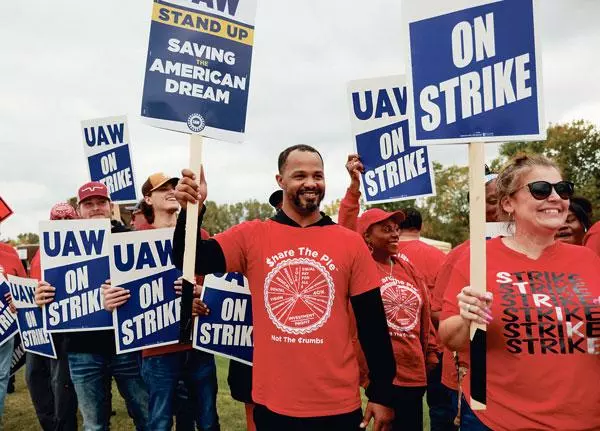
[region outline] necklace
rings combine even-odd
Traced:
[[[392,276],[393,268],[393,260],[394,259],[390,258],[390,268],[388,276]],[[381,263],[376,261],[377,265],[385,272],[388,270],[384,268],[386,267]]]

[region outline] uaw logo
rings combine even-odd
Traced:
[[[280,262],[272,269],[265,279],[264,292],[264,300],[268,315],[271,320],[281,331],[295,335],[311,333],[323,326],[330,316],[335,293],[333,280],[325,267],[318,262],[307,258],[297,258]]]
[[[201,115],[197,113],[193,113],[188,116],[187,123],[188,128],[193,132],[197,133],[202,131],[205,127],[206,124],[204,119]]]
[[[386,277],[384,280],[380,290],[389,327],[398,331],[407,332],[413,330],[419,321],[422,304],[422,299],[418,291],[409,283],[399,281],[392,277]]]

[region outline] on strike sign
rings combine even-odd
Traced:
[[[403,14],[406,21],[409,46],[408,71],[411,117],[415,121],[411,131],[411,143],[424,144],[485,142],[515,140],[545,140],[542,97],[540,49],[535,18],[538,0],[506,0],[502,1],[460,0],[449,2],[426,2],[418,0],[405,0]]]

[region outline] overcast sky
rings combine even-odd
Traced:
[[[81,120],[121,114],[128,115],[138,189],[149,174],[160,170],[176,176],[186,164],[188,135],[152,128],[141,123],[139,115],[152,3],[148,0],[60,1],[4,1],[0,18],[0,194],[16,213],[1,226],[0,238],[14,238],[20,232],[37,231],[37,221],[47,219],[51,205],[71,197],[87,178],[80,125]],[[345,84],[350,80],[404,73],[405,50],[401,35],[401,2],[397,0],[258,0],[255,40],[245,144],[206,142],[204,156],[210,199],[222,203],[254,198],[264,201],[275,188],[276,156],[284,147],[302,142],[318,147],[325,157],[327,180],[327,202],[341,197],[348,183],[343,162],[352,148]],[[600,120],[600,25],[600,0],[546,0],[541,2],[541,31],[546,121],[554,123],[583,118],[598,124]],[[438,146],[430,150],[434,159],[445,164],[466,164],[466,146]],[[488,159],[495,155],[495,146],[487,145]]]

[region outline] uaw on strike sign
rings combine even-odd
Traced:
[[[385,77],[351,81],[348,86],[351,125],[356,150],[366,171],[361,174],[365,200],[369,204],[410,199],[435,195],[434,175],[431,161],[426,147],[409,146],[409,120],[407,114],[407,95],[404,75]]]
[[[130,232],[111,236],[111,284],[129,290],[131,296],[127,302],[113,311],[113,320],[117,353],[124,353],[151,347],[179,343],[181,298],[175,293],[174,283],[182,275],[172,262],[172,241],[174,228]]]
[[[153,6],[141,114],[147,123],[154,126],[187,133],[199,133],[208,137],[233,142],[242,141],[245,130],[252,50],[254,39],[254,19],[257,0],[155,0]]]
[[[133,167],[131,157],[129,133],[126,115],[82,121],[81,125],[84,141],[84,151],[87,158],[89,171],[91,180],[105,184],[109,192],[111,200],[115,203],[125,203],[137,201]]]
[[[86,220],[40,221],[40,254],[43,279],[56,288],[54,300],[43,307],[44,326],[48,332],[87,331],[112,329],[112,315],[104,309],[101,286],[109,277],[109,237],[111,232],[109,219],[90,219]]]
[[[409,53],[407,72],[411,102],[408,109],[414,109],[414,125],[411,129],[411,141],[418,144],[461,143],[545,139],[545,126],[543,116],[540,45],[537,36],[536,10],[539,4],[537,0],[508,0],[498,1],[468,0],[438,1],[404,0],[402,14],[408,25]]]

